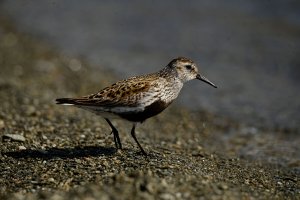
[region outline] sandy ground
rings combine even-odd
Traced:
[[[300,199],[299,158],[292,159],[285,163],[285,152],[269,151],[279,162],[252,159],[251,155],[247,156],[239,156],[246,146],[251,147],[268,145],[271,139],[274,145],[284,135],[293,139],[299,138],[293,130],[253,130],[235,122],[203,111],[193,111],[174,105],[160,115],[137,127],[137,136],[145,149],[150,155],[146,158],[141,154],[129,134],[130,126],[125,122],[113,121],[119,129],[124,151],[116,151],[110,129],[104,120],[87,112],[68,107],[54,105],[54,99],[59,97],[85,95],[98,90],[117,80],[112,73],[99,67],[96,71],[87,63],[77,58],[68,58],[57,53],[47,46],[15,30],[6,19],[0,18],[0,95],[2,104],[0,108],[0,134],[1,138],[0,153],[0,199],[75,199],[146,199]],[[234,130],[242,133],[232,136]],[[229,140],[223,144],[221,138]],[[257,132],[265,134],[254,134]]]

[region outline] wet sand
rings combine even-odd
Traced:
[[[299,199],[300,191],[300,165],[298,155],[289,155],[298,151],[299,137],[294,130],[260,129],[246,126],[232,120],[203,111],[193,111],[175,104],[158,116],[137,127],[137,136],[149,155],[148,159],[141,155],[129,133],[131,127],[126,123],[116,121],[124,147],[124,151],[116,151],[110,129],[103,119],[87,112],[68,107],[63,107],[53,104],[56,97],[86,95],[117,81],[113,73],[100,66],[96,68],[79,58],[62,56],[46,44],[43,44],[29,36],[18,32],[7,19],[0,18],[0,61],[1,65],[0,82],[0,95],[2,102],[0,109],[0,134],[1,138],[0,153],[0,199],[72,199],[76,197],[82,199],[156,199],[285,199]],[[294,152],[278,151],[278,148],[272,149],[272,145],[284,140],[294,147]],[[261,159],[253,158],[251,152],[257,156],[256,146],[265,147]],[[4,137],[8,134],[16,134],[25,138],[16,138]],[[276,160],[265,160],[263,154],[270,154]],[[291,159],[283,160],[287,155]],[[246,156],[242,151],[247,151]]]

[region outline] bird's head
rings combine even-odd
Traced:
[[[216,88],[218,87],[202,75],[200,74],[198,69],[195,63],[191,60],[187,58],[182,57],[178,57],[180,58],[173,59],[168,65],[170,68],[176,71],[176,75],[178,79],[179,79],[184,83],[191,80],[196,79],[203,81]]]

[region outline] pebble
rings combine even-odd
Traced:
[[[279,181],[276,183],[280,186],[284,185],[283,184],[283,183]]]
[[[155,188],[156,188],[154,183],[148,183],[146,186],[147,191],[151,194],[155,194]]]
[[[2,139],[3,141],[10,140],[14,141],[23,142],[26,140],[25,137],[19,134],[4,134],[2,137]]]
[[[5,124],[3,120],[0,120],[0,129],[4,128],[5,126]]]
[[[55,179],[53,178],[49,178],[48,181],[51,182],[55,182]]]
[[[160,198],[166,200],[171,200],[175,199],[174,196],[168,193],[164,193],[160,195]]]
[[[26,150],[26,147],[24,146],[19,146],[18,149],[21,150]]]
[[[34,106],[31,105],[29,106],[25,109],[25,114],[29,116],[34,115],[36,112],[36,110]]]

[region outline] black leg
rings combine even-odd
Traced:
[[[105,119],[110,126],[112,130],[113,136],[114,134],[114,139],[115,145],[117,149],[122,149],[122,145],[119,137],[118,131],[113,125],[110,121],[109,119],[105,118]]]
[[[134,124],[131,131],[131,134],[135,141],[139,147],[142,153],[146,156],[147,156],[147,154],[142,147],[138,141],[135,134],[135,124]]]

